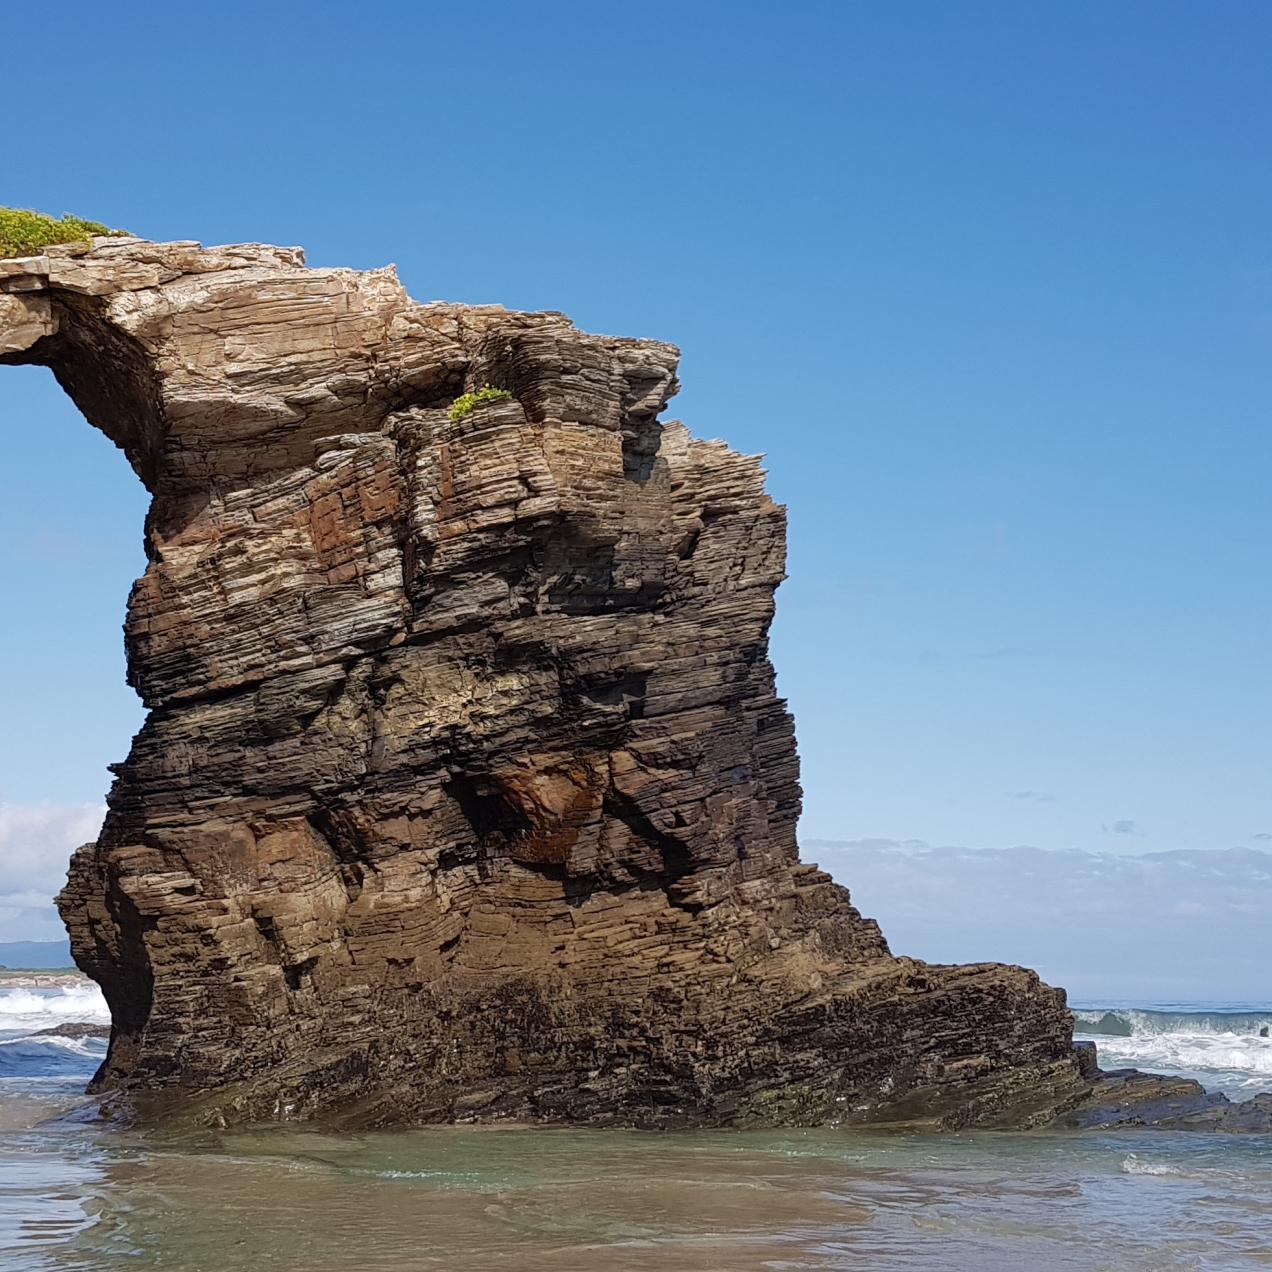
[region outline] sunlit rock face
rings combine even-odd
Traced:
[[[151,712],[113,786],[102,838],[76,853],[60,903],[79,965],[102,985],[115,1018],[111,1049],[94,1087],[146,1114],[222,1120],[320,1116],[353,1124],[504,1118],[645,1125],[804,1124],[837,1120],[1020,1125],[1048,1118],[1086,1090],[1072,1057],[1064,996],[1019,967],[935,967],[891,955],[878,929],[828,876],[799,861],[794,833],[800,798],[792,718],[776,695],[766,639],[784,563],[784,510],[765,496],[759,462],[658,418],[677,387],[674,346],[580,333],[562,314],[410,301],[392,270],[306,269],[297,249],[106,239],[0,264],[0,362],[48,364],[88,419],[121,446],[154,497],[145,532],[149,566],[131,594],[126,631],[130,679]],[[487,386],[507,392],[460,415],[454,399]]]

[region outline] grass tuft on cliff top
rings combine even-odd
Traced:
[[[449,411],[450,418],[455,421],[470,413],[479,403],[496,400],[509,399],[514,395],[507,391],[486,386],[474,393],[466,393],[455,399]]]
[[[79,243],[91,244],[92,235],[126,234],[126,231],[110,229],[104,224],[66,214],[59,220],[29,209],[0,208],[0,257],[15,257],[39,254],[45,247],[56,244]]]

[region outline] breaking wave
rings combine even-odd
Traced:
[[[44,1079],[59,1078],[87,1080],[104,1058],[106,1044],[103,1038],[48,1036],[44,1031],[68,1024],[109,1025],[109,1010],[96,984],[85,984],[46,989],[0,988],[0,1079]],[[5,1092],[4,1084],[0,1082],[0,1096]]]
[[[1234,1098],[1248,1097],[1262,1090],[1272,1090],[1272,1010],[1205,1010],[1191,1011],[1121,1007],[1074,1009],[1075,1039],[1095,1042],[1100,1064],[1104,1069],[1133,1068],[1194,1078],[1209,1090],[1223,1092]]]
[[[64,986],[49,990],[20,988],[0,988],[0,1034],[15,1031],[34,1031],[66,1023],[81,1022],[99,1024],[110,1024],[110,1012],[97,984],[88,983],[83,985]]]

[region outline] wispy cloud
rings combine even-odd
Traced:
[[[98,804],[65,805],[48,803],[37,805],[0,805],[0,941],[57,939],[65,934],[51,900],[64,884],[69,856],[76,847],[97,837],[106,809]]]
[[[1040,802],[1055,802],[1055,797],[1049,794],[1032,790],[1025,790],[1011,793],[1009,797],[1015,799]]]
[[[1101,829],[1106,833],[1111,833],[1127,835],[1134,835],[1145,838],[1147,833],[1140,829],[1135,821],[1130,819],[1120,819],[1114,821],[1111,825],[1103,823]]]

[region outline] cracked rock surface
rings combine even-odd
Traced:
[[[659,418],[676,387],[677,349],[663,342],[585,335],[562,315],[410,300],[392,270],[306,269],[298,249],[103,238],[0,264],[0,362],[47,364],[89,420],[121,446],[154,498],[145,528],[149,566],[128,601],[128,676],[150,713],[115,781],[101,839],[77,852],[59,903],[79,966],[101,984],[114,1015],[110,1052],[93,1086],[144,1114],[204,1122],[317,1115],[347,1125],[498,1119],[654,1126],[879,1122],[948,1126],[1037,1124],[1075,1106],[1089,1088],[1073,1056],[1065,997],[1021,967],[932,965],[892,956],[878,928],[824,872],[800,862],[794,834],[800,799],[793,721],[775,691],[766,637],[784,564],[784,510],[765,496],[760,462]],[[487,385],[511,394],[452,419],[452,401]]]

